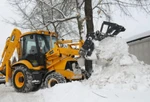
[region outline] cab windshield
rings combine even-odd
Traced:
[[[46,53],[47,52],[54,47],[54,43],[56,42],[56,37],[52,36],[44,35],[39,35],[37,36],[38,44],[39,46],[41,51],[43,52],[41,53]],[[52,40],[52,41],[51,42],[51,40]]]
[[[40,52],[44,54],[54,47],[54,43],[56,42],[57,38],[55,36],[51,36],[51,37],[48,35],[39,35],[35,34],[37,35],[29,35],[25,36],[22,38],[21,39],[21,49],[23,50],[22,52],[23,56],[27,56],[29,54],[35,54],[39,52],[40,49]],[[51,40],[49,39],[52,39],[52,42],[50,42]]]

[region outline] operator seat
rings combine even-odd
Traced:
[[[30,51],[29,49],[29,53],[26,58],[33,66],[37,66],[38,65],[37,58],[38,60],[37,55],[38,55],[37,52],[38,54],[36,46],[31,46]]]
[[[36,54],[37,53],[37,49],[36,46],[31,46],[30,53],[31,54]]]
[[[38,53],[36,46],[31,46],[31,50],[30,48],[29,53],[26,58],[33,66],[44,65],[45,65],[45,54],[41,53]]]

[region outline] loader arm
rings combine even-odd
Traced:
[[[17,49],[17,53],[19,54],[19,51],[18,50],[20,46],[19,43],[19,41],[21,34],[20,30],[16,29],[15,29],[11,32],[13,33],[9,36],[11,37],[8,37],[7,41],[6,39],[6,43],[1,57],[2,59],[1,58],[0,72],[1,72],[4,74],[6,74],[7,72],[7,71],[11,72],[9,71],[11,71],[10,66],[10,60],[12,56],[15,49]],[[6,68],[7,69],[8,67],[9,70],[7,70],[6,69],[6,73],[3,72],[5,69]]]
[[[49,51],[46,53],[47,65],[47,69],[51,69],[53,67],[58,63],[66,58],[71,58],[71,59],[75,57],[76,56],[80,56],[79,51],[79,50],[82,46],[84,42],[82,41],[84,40],[77,41],[79,42],[73,43],[73,41],[71,40],[59,40],[61,41],[57,41],[54,45],[54,48]],[[49,63],[53,63],[51,64],[49,66]]]

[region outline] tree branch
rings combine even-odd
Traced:
[[[51,23],[62,22],[74,19],[78,17],[79,16],[74,16],[70,17],[62,19],[53,20],[53,21],[50,20],[46,23]]]
[[[22,10],[20,6],[16,3],[16,5],[21,12],[22,12],[24,16],[26,16],[30,23],[32,27],[36,30],[36,28],[32,22],[29,16]]]

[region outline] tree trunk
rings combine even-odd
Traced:
[[[85,2],[85,8],[84,6],[86,20],[87,33],[93,32],[94,30],[93,22],[93,18],[92,5],[92,0],[84,0]],[[86,60],[85,58],[85,69],[89,74],[90,76],[92,72],[92,60]]]
[[[85,5],[84,9],[85,11],[86,21],[87,33],[93,32],[94,30],[93,21],[93,17],[92,4],[92,0],[85,0]]]
[[[76,0],[76,2],[77,8],[76,6],[78,16],[77,17],[77,21],[79,33],[80,40],[82,40],[82,35],[81,37],[82,33],[82,24],[83,22],[81,20],[81,5],[80,7],[79,3],[80,5],[79,0]],[[81,3],[81,0],[80,1]]]

